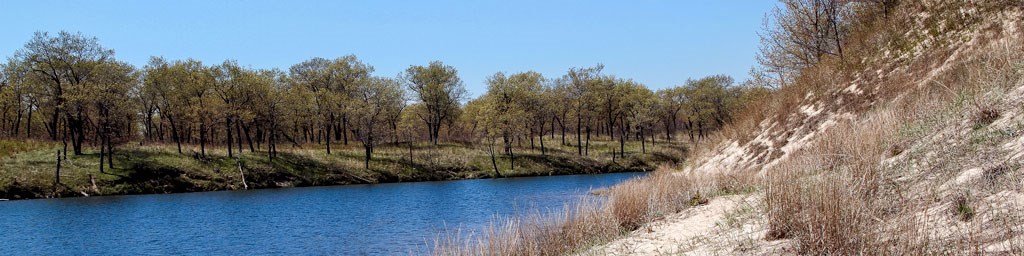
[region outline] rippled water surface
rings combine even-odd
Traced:
[[[99,255],[200,254],[211,255],[294,254],[365,255],[423,254],[429,252],[429,244],[438,233],[448,229],[474,230],[482,228],[494,215],[507,216],[518,212],[560,210],[563,204],[587,195],[588,189],[609,186],[644,173],[607,174],[365,185],[154,195],[121,196],[13,201],[0,202],[0,255]]]

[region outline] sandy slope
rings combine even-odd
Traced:
[[[652,222],[623,238],[601,246],[594,248],[580,255],[732,255],[738,253],[745,254],[763,254],[786,249],[781,242],[762,242],[765,231],[763,221],[757,211],[761,196],[746,194],[717,197],[711,200],[708,204],[690,208],[683,211]]]

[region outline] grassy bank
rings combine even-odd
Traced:
[[[113,167],[100,172],[98,149],[76,156],[69,153],[66,160],[61,160],[60,184],[55,185],[57,152],[64,147],[58,142],[0,140],[0,199],[21,199],[82,196],[169,193],[229,190],[289,187],[488,178],[497,177],[486,149],[462,144],[444,144],[440,145],[416,144],[411,147],[404,145],[377,147],[368,169],[363,167],[363,149],[356,143],[348,145],[332,145],[332,155],[327,155],[321,145],[308,145],[286,149],[282,147],[277,157],[271,160],[265,152],[245,150],[240,157],[229,158],[225,148],[208,149],[205,158],[193,154],[199,147],[183,147],[184,154],[179,154],[175,145],[130,143],[115,150]],[[514,167],[511,158],[506,155],[498,155],[496,159],[502,177],[580,174],[637,171],[649,171],[661,163],[679,162],[686,149],[683,145],[660,142],[653,145],[648,144],[645,153],[638,142],[627,142],[625,158],[611,156],[612,149],[618,149],[618,142],[607,140],[591,141],[589,156],[580,156],[573,145],[549,145],[544,155],[538,147],[531,149],[528,144],[515,150]]]

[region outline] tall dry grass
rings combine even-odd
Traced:
[[[434,255],[561,255],[581,251],[612,240],[634,230],[643,228],[646,223],[687,208],[707,203],[709,198],[721,193],[732,193],[748,189],[753,182],[753,175],[735,175],[689,176],[679,174],[666,166],[647,176],[627,181],[610,188],[606,198],[587,198],[556,213],[546,214],[539,213],[496,219],[480,234],[465,234],[456,230],[439,236],[434,242]]]
[[[575,204],[565,207],[563,211],[545,214],[537,212],[523,216],[497,219],[479,233],[463,233],[458,230],[445,234],[441,234],[435,239],[433,251],[434,255],[558,255],[578,249],[590,246],[597,242],[608,240],[618,235],[620,231],[611,213],[600,207],[601,202],[591,199],[583,199]]]
[[[937,255],[985,253],[985,244],[1015,236],[1013,229],[1005,229],[1005,234],[991,234],[997,229],[991,220],[999,221],[1010,227],[1020,225],[1024,220],[1014,215],[993,215],[986,222],[972,221],[981,202],[967,194],[948,195],[930,181],[899,178],[911,176],[935,176],[941,174],[921,172],[935,169],[903,169],[885,165],[886,160],[900,154],[916,141],[901,135],[911,124],[927,120],[938,121],[942,124],[921,133],[933,133],[952,125],[977,122],[977,116],[990,116],[998,112],[998,100],[986,97],[1024,84],[1024,54],[1019,44],[997,44],[988,52],[954,67],[924,87],[909,86],[892,102],[882,104],[865,114],[863,119],[845,122],[822,133],[816,143],[791,155],[779,164],[767,170],[764,185],[766,193],[765,204],[768,227],[767,239],[792,239],[801,254]],[[953,219],[953,226],[966,226],[949,232],[936,223],[946,223]],[[953,210],[935,212],[935,208],[946,204]],[[929,152],[946,152],[940,148],[928,148]],[[1013,250],[1020,251],[1019,245],[1007,245]],[[968,155],[972,152],[953,152]]]
[[[786,161],[766,171],[767,177],[765,182],[767,217],[769,228],[767,239],[795,238],[802,253],[811,253],[855,254],[865,251],[875,236],[872,228],[885,199],[879,196],[882,177],[880,160],[886,153],[885,140],[892,135],[899,119],[894,113],[886,111],[877,113],[861,124],[847,123],[831,129],[820,138],[819,143],[791,157],[792,160]]]
[[[891,16],[869,21],[856,29],[847,47],[850,59],[828,59],[803,71],[795,81],[758,102],[690,153],[689,158],[698,162],[720,150],[720,145],[736,142],[741,145],[762,133],[777,135],[804,124],[790,117],[807,103],[836,101],[834,92],[852,84],[859,85],[865,95],[849,98],[830,112],[848,112],[860,117],[856,120],[843,120],[814,139],[818,142],[790,154],[758,176],[754,170],[715,170],[703,176],[661,170],[645,178],[629,181],[612,188],[606,201],[583,203],[556,216],[529,215],[499,221],[480,236],[446,236],[436,242],[435,255],[552,255],[576,252],[643,226],[648,222],[703,202],[716,195],[746,191],[757,185],[765,191],[764,211],[768,227],[766,239],[790,239],[801,254],[927,255],[932,254],[976,254],[984,252],[982,242],[1017,234],[1011,229],[995,229],[992,225],[1019,226],[1024,218],[988,217],[999,221],[977,224],[979,203],[977,197],[943,198],[932,187],[920,190],[899,180],[902,174],[884,164],[886,160],[905,151],[916,142],[903,131],[911,123],[938,118],[957,118],[937,115],[949,110],[951,101],[970,100],[966,106],[986,123],[998,117],[998,110],[987,100],[977,96],[998,87],[1020,84],[1024,69],[1020,39],[988,49],[970,49],[975,53],[986,53],[974,59],[951,58],[957,49],[944,49],[949,40],[931,40],[922,56],[913,55],[914,46],[930,35],[922,32],[905,39],[906,32],[921,24],[939,24],[942,18],[966,26],[978,26],[984,19],[963,16],[956,1],[906,1]],[[950,206],[962,212],[971,211],[974,221],[952,224],[966,226],[952,235],[935,225],[949,220]],[[979,13],[994,13],[1006,7],[1005,1],[971,1]],[[961,63],[934,77],[930,72],[944,66],[948,62]],[[1020,242],[1007,244],[1011,252],[1024,252]],[[763,131],[765,120],[776,123],[776,131]],[[920,20],[920,13],[939,13],[932,19]],[[991,230],[1010,230],[1003,233],[993,235]],[[935,215],[936,204],[944,210]]]

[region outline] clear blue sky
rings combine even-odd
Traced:
[[[410,65],[423,65],[432,60],[440,60],[457,68],[471,94],[478,95],[485,90],[484,79],[495,72],[537,71],[550,78],[561,76],[571,67],[605,64],[605,73],[633,79],[656,89],[683,83],[686,79],[724,73],[742,81],[753,64],[758,44],[757,32],[766,13],[776,2],[767,0],[749,1],[456,1],[84,1],[2,0],[0,6],[0,56],[10,56],[38,31],[76,31],[99,38],[101,44],[116,51],[116,57],[140,67],[152,56],[163,56],[169,59],[195,58],[209,64],[217,64],[227,59],[237,59],[240,64],[256,68],[286,68],[311,57],[332,58],[353,53],[376,69],[375,75],[394,76]]]

